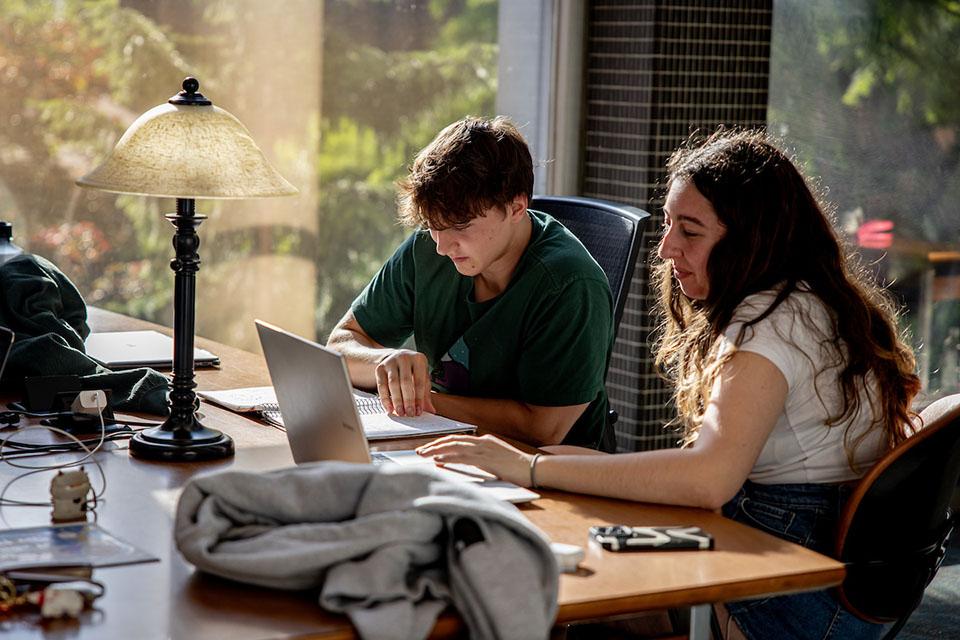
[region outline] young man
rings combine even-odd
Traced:
[[[410,227],[419,227],[381,268],[331,334],[327,345],[345,355],[353,384],[377,390],[386,408],[398,415],[417,415],[427,411],[478,425],[481,429],[540,446],[560,443],[612,450],[616,443],[606,421],[608,407],[604,378],[612,346],[612,298],[605,274],[573,235],[550,216],[526,211],[533,188],[532,157],[524,140],[512,123],[501,117],[491,120],[469,117],[446,127],[415,159],[410,175],[399,183],[400,220]],[[402,347],[412,334],[417,350]]]

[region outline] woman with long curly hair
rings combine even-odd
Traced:
[[[449,436],[420,448],[440,464],[470,463],[520,485],[536,484],[563,490],[649,502],[721,509],[726,516],[821,552],[830,554],[839,513],[853,484],[882,454],[913,433],[911,402],[920,389],[913,354],[899,336],[894,305],[845,252],[828,215],[793,162],[761,132],[720,132],[700,144],[680,149],[669,159],[664,229],[653,270],[662,321],[656,353],[657,363],[674,387],[684,446],[677,449],[610,455],[529,455],[494,437]],[[877,638],[883,628],[854,618],[828,590],[729,604],[721,612],[731,634],[750,638]]]

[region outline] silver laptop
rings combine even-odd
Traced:
[[[85,341],[85,351],[88,356],[110,369],[122,369],[143,367],[172,368],[174,344],[172,338],[156,331],[147,330],[95,333],[91,333]],[[194,366],[199,367],[220,365],[219,357],[210,352],[200,348],[194,348]]]
[[[430,459],[418,455],[412,450],[371,453],[354,398],[346,363],[340,354],[311,341],[257,319],[256,325],[294,460],[299,463],[327,460],[337,460],[361,463],[394,463],[408,465],[422,465],[434,468],[450,481],[470,482],[499,499],[515,503],[531,501],[540,497],[538,493],[498,479],[476,467],[461,465],[438,469]]]

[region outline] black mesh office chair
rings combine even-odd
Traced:
[[[578,197],[552,196],[534,196],[529,205],[530,209],[549,214],[569,229],[581,242],[603,270],[608,280],[614,303],[614,336],[617,333],[632,279],[640,247],[642,225],[650,217],[648,213],[637,208],[608,201]],[[611,451],[616,449],[614,429],[605,430],[602,446],[603,450]],[[618,418],[618,413],[611,408],[608,413],[608,425],[613,426]]]
[[[836,557],[846,565],[847,575],[839,590],[840,599],[849,610],[862,619],[882,623],[896,622],[885,637],[890,639],[897,634],[920,602],[925,588],[934,577],[944,557],[948,540],[958,521],[958,513],[951,513],[951,503],[960,475],[960,393],[937,400],[921,413],[925,428],[884,456],[861,480],[848,502],[841,517],[837,538]]]
[[[534,196],[529,205],[530,209],[548,214],[562,223],[580,240],[607,276],[614,300],[614,333],[618,330],[640,248],[642,226],[650,214],[635,207],[602,200],[577,197],[547,196]]]

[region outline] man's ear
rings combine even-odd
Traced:
[[[507,209],[508,217],[517,220],[522,220],[526,213],[529,202],[528,196],[525,194],[517,194],[507,205]]]

